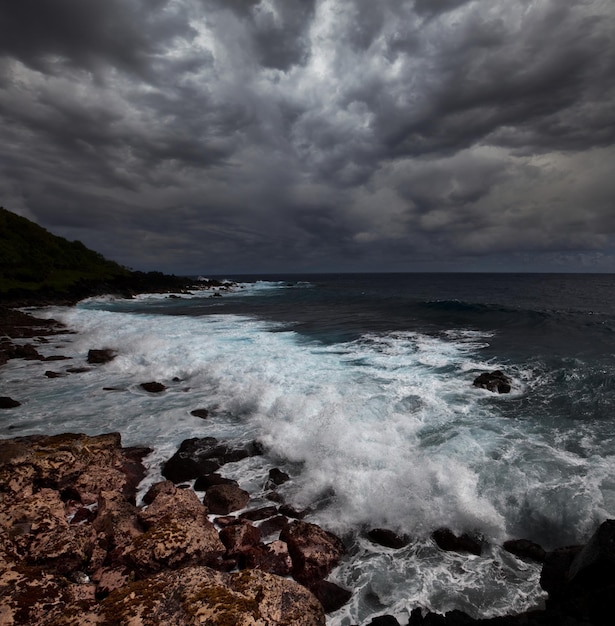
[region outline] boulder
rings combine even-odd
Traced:
[[[134,570],[138,577],[142,578],[165,569],[175,569],[189,565],[204,564],[213,564],[225,553],[225,548],[219,538],[217,531],[204,512],[196,516],[189,512],[178,510],[158,521],[143,534],[133,540],[130,546],[123,553],[124,562]]]
[[[245,550],[241,555],[240,561],[243,566],[249,568],[258,569],[281,576],[289,576],[292,571],[292,562],[286,542],[277,540],[268,544],[259,544]]]
[[[346,551],[342,541],[338,537],[314,524],[296,520],[291,523],[282,530],[279,539],[287,543],[293,566],[292,574],[294,579],[309,587],[317,581],[325,578],[338,563]]]
[[[146,529],[150,529],[169,516],[174,517],[177,515],[183,516],[190,515],[196,518],[205,515],[207,511],[199,499],[195,492],[190,489],[179,489],[168,480],[162,483],[155,497],[148,507],[140,510],[138,514],[139,520]],[[166,488],[169,483],[172,487],[172,491]]]
[[[266,519],[276,515],[277,513],[277,506],[267,506],[255,509],[251,509],[242,513],[239,517],[240,519],[252,521],[258,521]]]
[[[349,601],[352,596],[352,592],[330,581],[320,580],[310,586],[310,590],[320,602],[326,614],[331,613],[340,609]]]
[[[475,555],[480,556],[482,549],[481,542],[465,533],[459,536],[455,535],[449,528],[441,528],[433,532],[432,537],[436,543],[442,550],[458,552],[467,552]]]
[[[162,624],[179,624],[186,626],[209,624],[217,626],[252,626],[261,625],[325,626],[325,617],[322,607],[316,598],[305,588],[292,581],[257,570],[247,570],[233,574],[218,572],[202,566],[184,568],[179,577],[173,572],[162,572],[143,581],[136,581],[113,593],[103,600],[98,613],[108,624],[139,624],[143,626],[156,626]]]
[[[474,386],[494,392],[503,393],[509,393],[511,390],[511,379],[500,370],[496,370],[491,372],[485,372],[476,377],[473,383]]]
[[[218,534],[227,551],[227,556],[232,557],[237,557],[251,548],[259,544],[261,539],[261,533],[259,529],[253,525],[248,523],[238,523],[224,527]]]
[[[226,484],[238,486],[238,481],[224,477],[216,473],[211,474],[207,474],[203,476],[199,476],[196,480],[194,484],[194,489],[197,491],[205,491],[211,487],[215,485]]]
[[[93,522],[93,526],[96,531],[104,536],[107,542],[106,549],[110,551],[116,548],[126,548],[134,539],[142,534],[144,530],[139,521],[137,515],[138,511],[136,507],[126,500],[124,496],[119,491],[102,491],[98,498],[98,512]]]
[[[112,349],[105,348],[103,349],[89,349],[87,357],[87,362],[91,364],[104,364],[109,362],[113,360],[118,354]]]
[[[265,520],[259,524],[259,528],[264,538],[273,535],[279,535],[280,531],[288,525],[289,521],[287,517],[283,515],[276,515]]]
[[[213,514],[222,515],[226,515],[233,511],[245,508],[249,501],[249,493],[234,485],[223,484],[210,487],[206,492],[204,502],[209,512]]]
[[[147,505],[152,503],[160,493],[169,494],[174,494],[177,489],[175,485],[172,481],[168,480],[164,480],[154,484],[149,489],[143,497],[143,504]]]

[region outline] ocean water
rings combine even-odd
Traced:
[[[479,618],[539,607],[545,598],[538,584],[541,566],[520,560],[500,548],[505,539],[528,538],[548,549],[585,541],[601,521],[615,515],[615,275],[376,274],[352,275],[233,277],[239,287],[217,298],[207,291],[177,298],[144,295],[131,301],[99,297],[69,308],[53,307],[36,313],[63,321],[74,333],[54,337],[38,347],[40,353],[69,355],[72,360],[52,362],[12,361],[0,370],[1,393],[23,401],[23,406],[0,415],[0,438],[36,433],[120,431],[125,445],[148,445],[155,450],[146,460],[149,472],[141,491],[160,478],[160,466],[186,437],[213,436],[238,442],[262,441],[267,454],[224,466],[222,472],[252,492],[255,504],[265,503],[263,490],[270,467],[279,467],[293,477],[280,491],[292,505],[312,508],[308,519],[342,536],[350,552],[329,579],[355,591],[349,604],[327,618],[330,626],[361,624],[380,614],[395,614],[403,625],[415,606],[440,612],[457,608]],[[482,536],[486,545],[481,557],[442,552],[433,544],[430,534],[441,526]],[[88,348],[117,349],[116,360],[86,372],[50,379],[44,373],[85,365]],[[512,393],[499,395],[473,387],[472,381],[480,372],[502,368],[513,380]],[[410,545],[398,551],[378,546],[366,539],[367,529],[385,527],[411,536]],[[138,385],[155,379],[168,386],[163,394],[147,394]],[[195,408],[208,408],[211,416],[204,421],[189,414]]]

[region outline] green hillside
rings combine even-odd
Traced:
[[[119,277],[129,275],[129,271],[116,263],[105,259],[102,255],[87,248],[79,241],[71,242],[63,238],[53,235],[38,225],[1,207],[0,210],[0,293],[15,291],[37,291],[43,289],[53,292],[68,292],[77,285],[87,283],[113,281]]]

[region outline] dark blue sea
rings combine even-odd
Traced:
[[[126,445],[150,445],[156,449],[148,459],[149,475],[141,490],[160,478],[160,465],[185,437],[210,436],[241,441],[260,440],[267,454],[224,466],[223,471],[267,504],[263,490],[270,467],[280,467],[293,477],[281,490],[289,503],[312,510],[308,518],[345,538],[350,553],[329,579],[355,591],[350,604],[328,618],[332,626],[348,626],[388,612],[404,623],[415,606],[441,612],[457,608],[476,616],[491,616],[540,606],[544,599],[538,584],[540,566],[520,560],[500,548],[505,539],[528,538],[547,549],[585,541],[599,523],[615,514],[615,276],[575,274],[329,274],[325,275],[227,276],[229,288],[168,296],[141,296],[132,300],[106,298],[84,301],[75,307],[48,309],[38,314],[58,318],[77,333],[60,337],[40,350],[73,357],[66,368],[85,360],[88,348],[113,347],[120,354],[113,362],[86,373],[53,379],[43,376],[48,363],[11,361],[0,374],[15,395],[27,398],[27,409],[1,424],[1,437],[42,432],[121,432]],[[480,536],[486,545],[481,557],[441,552],[430,535],[442,526]],[[412,542],[400,551],[379,547],[367,540],[366,530],[380,526],[410,535]],[[472,386],[475,376],[499,368],[513,380],[510,394],[498,394]],[[139,382],[162,381],[168,390],[158,397],[140,390]],[[203,421],[189,414],[195,408],[209,408],[211,418]]]

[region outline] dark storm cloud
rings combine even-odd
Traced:
[[[613,269],[613,178],[609,164],[615,159],[615,7],[608,0],[574,3],[546,0],[510,2],[487,0],[107,0],[19,0],[0,10],[0,139],[4,148],[0,174],[2,204],[131,266],[193,272],[286,270],[543,268],[594,262],[597,269]]]

